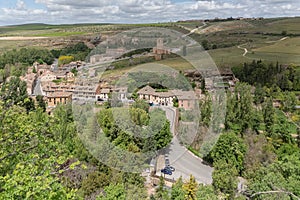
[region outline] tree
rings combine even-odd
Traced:
[[[185,191],[183,189],[183,184],[182,177],[180,177],[176,182],[176,183],[172,185],[171,196],[171,200],[184,200],[185,198]]]
[[[169,198],[167,190],[165,189],[165,185],[164,178],[161,176],[159,180],[159,184],[157,189],[156,190],[155,198],[158,200],[168,200]]]
[[[174,98],[173,101],[173,106],[177,108],[179,107],[179,103],[178,98]]]
[[[245,155],[244,163],[245,169],[245,174],[254,173],[256,172],[256,170],[263,166],[266,166],[270,164],[276,160],[277,158],[274,147],[273,146],[268,140],[265,134],[261,134],[251,133],[253,134],[248,134],[245,138],[245,142],[247,145],[247,152]]]
[[[84,193],[85,196],[88,196],[93,193],[100,189],[105,187],[109,185],[109,176],[103,173],[96,171],[91,173],[90,173],[87,178],[83,180],[81,184],[82,184],[81,189]]]
[[[126,186],[126,199],[138,200],[145,199],[149,199],[147,198],[148,196],[146,191],[146,187],[145,189],[144,184],[140,185],[135,185],[131,184]]]
[[[37,97],[36,95],[36,100],[38,104],[38,105],[45,113],[46,109],[46,103],[43,98],[45,98],[43,96],[39,95]]]
[[[240,132],[242,136],[247,129],[253,128],[253,120],[254,116],[253,105],[253,98],[251,92],[251,86],[245,83],[238,83],[235,88],[235,92],[233,94],[229,92],[228,91],[227,98],[227,112],[225,120],[225,128],[228,130],[234,130]]]
[[[31,97],[30,99],[28,96],[27,91],[27,87],[26,82],[20,80],[20,78],[16,77],[11,77],[9,81],[4,83],[2,86],[0,93],[0,98],[4,101],[4,105],[6,108],[10,107],[14,105],[19,105],[25,108],[26,108],[27,112],[33,111],[35,108],[34,102]]]
[[[38,61],[41,60],[47,64],[49,65],[53,63],[54,59],[54,58],[50,51],[45,49],[26,48],[22,48],[19,50],[14,50],[8,51],[4,53],[0,56],[0,69],[4,69],[6,65],[15,65],[19,63],[24,64],[26,65],[24,66],[33,65],[33,63]]]
[[[218,162],[219,160],[223,160],[233,165],[236,169],[238,173],[241,173],[244,169],[244,160],[247,149],[247,148],[243,140],[234,134],[235,133],[229,132],[231,133],[226,133],[222,134],[210,153],[209,156],[213,161],[214,165],[219,163]]]
[[[198,188],[198,185],[196,181],[194,176],[190,175],[190,176],[189,180],[184,183],[183,185],[183,189],[185,193],[185,200],[196,200],[196,196]]]
[[[214,165],[215,168],[213,172],[213,184],[212,184],[216,191],[218,191],[224,193],[227,197],[227,199],[231,199],[234,197],[236,189],[237,189],[237,177],[238,173],[236,169],[235,168],[234,164],[229,163],[225,160],[218,160]]]
[[[60,56],[58,60],[58,64],[61,66],[62,65],[68,64],[75,60],[76,59],[72,56]]]
[[[27,113],[25,109],[18,106],[14,105],[4,110],[1,108],[0,125],[0,138],[1,142],[0,153],[0,182],[1,188],[0,195],[0,199],[76,199],[75,191],[64,186],[57,175],[57,171],[67,159],[69,155],[65,150],[65,145],[54,140],[53,134],[48,127],[53,125],[51,117],[39,110]]]
[[[300,174],[299,170],[300,164],[300,159],[299,151],[298,151],[290,155],[284,155],[281,159],[266,167],[263,167],[257,171],[253,175],[249,180],[248,189],[253,199],[296,199],[300,197],[300,192],[299,187],[295,187],[300,184]]]
[[[295,109],[296,104],[297,100],[296,95],[292,92],[284,92],[283,95],[284,99],[283,100],[283,111],[286,112],[293,112]]]
[[[126,200],[126,194],[125,189],[123,184],[112,184],[104,188],[104,194],[103,194],[96,199],[98,200]]]
[[[200,112],[201,122],[202,122],[204,126],[208,127],[211,121],[212,109],[212,101],[210,95],[206,95],[204,99],[200,102]]]
[[[201,44],[204,49],[205,50],[209,50],[209,44],[208,40],[203,40],[201,43]]]
[[[166,120],[162,128],[158,133],[154,135],[154,138],[156,142],[156,148],[158,149],[162,149],[162,148],[167,146],[171,141],[172,139],[172,134],[170,130],[170,122],[167,120]]]
[[[197,200],[208,200],[206,199],[213,200],[218,200],[218,196],[215,193],[214,189],[212,185],[206,185],[200,184],[197,192]]]
[[[138,108],[143,110],[147,112],[149,112],[150,105],[145,101],[140,99],[137,99],[132,105],[133,108]]]
[[[253,112],[253,107],[252,102],[253,104],[253,98],[251,92],[251,86],[247,84],[243,83],[238,83],[235,88],[235,99],[237,100],[236,109],[235,107],[236,113],[236,120],[237,124],[240,124],[242,133],[248,128],[251,128],[252,126]]]
[[[273,133],[272,127],[275,121],[275,110],[273,106],[273,102],[272,98],[267,98],[264,104],[263,105],[263,110],[262,108],[264,122],[265,124],[266,130],[269,135],[272,135]]]
[[[264,90],[262,86],[260,85],[262,84],[258,84],[255,88],[254,99],[255,104],[257,105],[263,103],[266,95]]]
[[[299,149],[300,147],[300,129],[298,126],[297,128],[297,142]]]

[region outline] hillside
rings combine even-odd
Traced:
[[[201,44],[209,53],[219,67],[228,67],[250,61],[254,59],[269,62],[277,62],[288,64],[292,63],[296,64],[300,64],[300,53],[299,49],[300,43],[300,18],[294,18],[247,19],[223,21],[214,20],[206,21],[197,20],[191,21],[182,21],[174,23],[140,24],[72,24],[60,25],[38,24],[30,24],[0,27],[0,53],[10,49],[16,49],[24,47],[32,47],[52,49],[59,49],[71,43],[75,43],[82,40],[92,48],[94,46],[89,42],[98,37],[105,38],[125,30],[142,27],[159,27],[170,28],[185,34],[195,30],[190,36]]]

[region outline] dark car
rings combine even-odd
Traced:
[[[166,158],[165,161],[165,165],[168,166],[170,165],[170,162],[168,158]]]
[[[172,175],[172,171],[170,169],[166,168],[165,168],[161,170],[161,172],[168,175]]]
[[[175,168],[169,165],[164,168],[170,170],[173,172],[175,171]]]

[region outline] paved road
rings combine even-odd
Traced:
[[[195,156],[184,147],[180,145],[178,140],[176,136],[174,136],[172,141],[169,147],[165,151],[165,156],[169,157],[170,162],[171,166],[175,167],[176,171],[171,176],[167,175],[165,176],[168,178],[177,180],[181,175],[184,179],[188,179],[191,173],[195,177],[198,182],[206,184],[212,184],[212,176],[213,168],[207,165],[203,164],[202,159]],[[161,108],[166,111],[166,115],[169,121],[171,126],[171,130],[174,135],[175,131],[175,123],[176,117],[174,108],[164,107]],[[160,169],[159,172],[160,174]]]
[[[43,91],[42,91],[40,78],[38,78],[36,84],[35,88],[34,89],[34,94],[35,96],[40,95],[44,96],[43,95]]]

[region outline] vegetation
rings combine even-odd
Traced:
[[[275,85],[276,86],[283,90],[300,90],[300,72],[297,67],[292,65],[288,66],[280,65],[277,63],[275,66],[273,63],[267,64],[261,61],[254,61],[251,63],[246,63],[242,66],[232,68],[234,73],[241,81],[254,85],[258,85],[270,87]]]
[[[41,63],[52,64],[54,60],[54,59],[50,51],[46,50],[37,49],[31,48],[21,48],[23,49],[8,51],[6,52],[0,56],[0,69],[2,69],[7,65],[14,65],[20,63],[26,64],[27,65],[31,65],[35,62],[39,61]]]
[[[129,111],[130,117],[129,119],[126,113],[128,109],[124,108],[111,108],[103,110],[99,113],[99,123],[105,134],[108,139],[113,143],[121,148],[129,151],[138,152],[145,152],[162,149],[164,147],[169,144],[172,138],[169,122],[166,118],[164,113],[162,110],[156,109],[148,114],[145,110],[148,108],[141,103],[136,103]],[[147,129],[145,129],[141,126],[147,126]],[[141,137],[146,139],[142,140],[141,141]],[[114,116],[118,116],[115,120]],[[145,137],[148,135],[150,137]]]
[[[236,76],[240,81],[232,92],[227,91],[227,101],[224,127],[218,126],[222,133],[213,148],[203,159],[214,166],[212,185],[198,184],[192,174],[188,180],[178,179],[171,188],[167,188],[162,176],[155,192],[149,199],[178,200],[211,199],[299,199],[300,195],[299,185],[300,181],[300,138],[299,134],[300,114],[294,107],[299,104],[300,76],[299,66],[290,63],[297,60],[298,54],[299,18],[291,19],[273,19],[239,22],[229,18],[225,20],[216,20],[208,22],[206,34],[195,34],[190,35],[215,57],[219,65],[229,65]],[[139,174],[118,171],[100,162],[87,151],[78,134],[81,130],[75,122],[71,105],[59,105],[50,116],[46,111],[46,105],[42,96],[37,96],[35,100],[27,95],[27,85],[19,77],[27,71],[28,66],[35,62],[52,64],[55,58],[60,58],[59,64],[66,64],[74,60],[85,60],[90,50],[85,43],[81,42],[58,50],[41,50],[30,48],[7,51],[0,56],[0,142],[0,199],[148,199],[144,178]],[[104,138],[119,148],[137,154],[159,150],[167,146],[172,140],[170,125],[163,110],[150,108],[146,102],[138,100],[129,107],[123,109],[122,103],[111,100],[101,107],[95,121],[85,123],[98,124],[104,132]],[[199,25],[199,22],[184,23],[185,22],[145,25],[96,25],[95,31],[91,25],[73,25],[55,26],[38,24],[0,28],[2,35],[14,35],[17,31],[40,30],[39,35],[58,36],[72,35],[101,30],[110,31],[126,30],[136,27],[153,26],[168,27],[186,32],[182,27],[189,29]],[[189,90],[190,84],[181,73],[177,74],[175,81],[166,74],[130,72],[128,83],[131,93],[136,88],[149,84],[159,91],[163,91],[167,88]],[[189,148],[196,155],[204,155],[200,150],[203,133],[208,131],[212,122],[216,117],[212,112],[214,96],[206,90],[200,104],[200,114],[199,133]],[[118,61],[113,64],[117,70],[147,62],[152,62],[153,58],[141,58]],[[175,57],[157,62],[163,64],[169,63],[177,70],[189,69],[190,65]],[[196,116],[187,111],[181,113],[180,119],[185,122],[191,122]],[[241,177],[247,180],[245,190],[237,192],[237,186]],[[244,57],[237,44],[249,49],[249,53]],[[129,57],[149,50],[149,49],[127,53]],[[60,28],[66,30],[56,33],[53,28]],[[109,161],[116,163],[113,155]],[[292,38],[277,41],[286,36]],[[205,80],[200,86],[205,89]],[[174,100],[175,106],[179,102]],[[285,61],[279,64],[280,59]]]
[[[58,106],[51,116],[44,112],[44,104],[42,96],[38,96],[36,105],[30,99],[24,89],[24,83],[17,78],[12,78],[2,86],[0,97],[0,138],[1,142],[0,155],[0,199],[95,199],[98,195],[100,199],[110,199],[114,197],[118,198],[124,196],[128,199],[146,199],[146,195],[144,185],[144,180],[139,175],[116,171],[100,163],[96,160],[88,153],[78,137],[73,120],[71,105],[62,106]],[[133,119],[138,121],[139,112]],[[14,93],[18,91],[21,93]]]
[[[60,56],[58,60],[58,63],[60,66],[68,64],[75,60],[73,56]]]
[[[178,89],[187,90],[185,91],[191,90],[191,87],[189,81],[181,74],[177,74],[175,78],[176,81],[173,80],[175,79],[171,79],[169,74],[150,72],[133,72],[128,74],[128,88],[129,92],[131,92],[136,88],[140,88],[146,85],[150,85],[151,86],[159,91],[166,91],[166,88],[173,89]]]
[[[91,50],[88,47],[84,42],[81,42],[65,47],[64,48],[59,50],[55,49],[51,50],[52,55],[56,58],[59,58],[59,63],[60,65],[67,64],[73,61],[85,61],[87,57]]]

